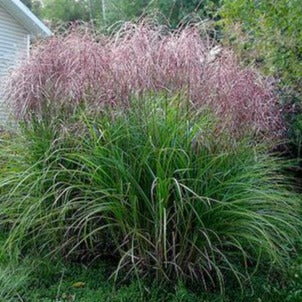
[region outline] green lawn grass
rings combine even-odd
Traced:
[[[240,290],[237,283],[232,287],[231,283],[226,287],[226,291],[222,296],[219,292],[205,293],[197,284],[189,286],[179,283],[175,286],[169,287],[152,284],[152,281],[128,280],[115,284],[109,278],[113,268],[110,264],[101,260],[89,265],[56,260],[50,261],[45,258],[31,256],[17,263],[2,253],[0,260],[0,302],[17,302],[21,301],[36,302],[130,302],[136,301],[141,302],[145,301],[152,302],[244,302],[297,302],[302,301],[302,259],[296,259],[285,274],[272,274],[269,279],[260,273],[252,278],[253,288],[247,287]],[[3,244],[4,236],[2,236]]]

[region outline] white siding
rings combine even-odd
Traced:
[[[8,13],[4,9],[0,4],[0,99],[1,101],[1,93],[3,92],[3,88],[4,77],[8,75],[11,68],[12,68],[17,64],[18,60],[23,58],[28,55],[29,44],[29,37],[28,39],[29,32],[21,25]],[[7,111],[4,107],[2,102],[0,101],[0,124],[4,124],[6,120]]]

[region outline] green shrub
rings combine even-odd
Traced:
[[[62,119],[44,120],[33,119],[23,125],[21,133],[3,147],[1,156],[5,165],[0,185],[2,221],[11,230],[6,244],[7,248],[19,248],[23,251],[39,250],[50,254],[59,252],[66,256],[112,257],[118,261],[115,277],[122,270],[142,276],[154,276],[159,280],[172,279],[199,280],[205,288],[214,284],[222,287],[227,274],[234,275],[240,284],[247,278],[251,269],[256,269],[260,263],[282,265],[297,236],[299,201],[290,190],[289,181],[277,172],[284,163],[276,157],[268,155],[266,147],[250,143],[248,139],[234,141],[222,129],[215,127],[215,119],[205,110],[197,113],[177,98],[172,100],[151,97],[139,102],[133,101],[128,109],[107,110],[95,117],[88,116],[83,112],[63,123]]]
[[[85,21],[89,21],[90,16],[89,15],[89,5],[88,1],[61,0],[55,0],[57,1],[50,0],[46,0],[41,8],[41,12],[43,17],[54,22],[62,21],[65,22],[73,22],[79,20]]]
[[[280,95],[280,100],[283,104],[286,110],[294,104],[295,110],[289,110],[288,119],[288,137],[292,144],[294,153],[299,155],[300,151],[301,127],[299,129],[299,124],[295,122],[298,118],[302,111],[302,20],[301,16],[302,12],[301,0],[263,0],[259,1],[249,0],[225,0],[220,13],[222,18],[219,22],[224,31],[225,42],[229,44],[237,50],[241,58],[249,64],[254,62],[265,74],[274,76],[278,81],[279,88],[282,92]]]
[[[289,85],[301,93],[302,63],[301,57],[302,51],[302,21],[301,17],[302,11],[301,0],[277,0],[279,1],[267,0],[256,1],[250,0],[225,0],[221,11],[222,19],[222,23],[226,31],[227,37],[231,39],[231,43],[240,49],[244,57],[250,60],[255,60],[266,73],[280,77],[285,85]]]

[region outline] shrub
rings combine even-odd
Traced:
[[[298,0],[259,1],[247,0],[225,0],[222,10],[223,23],[227,32],[232,40],[232,44],[239,47],[245,57],[257,61],[260,67],[268,73],[279,76],[285,85],[289,85],[301,93],[301,86],[302,66],[301,62],[302,44],[302,22],[300,17],[302,12],[301,2]]]
[[[164,92],[169,95],[181,91],[187,95],[197,108],[210,108],[219,119],[222,128],[226,127],[234,134],[239,134],[248,129],[251,133],[264,134],[270,137],[279,136],[283,129],[281,113],[274,91],[273,83],[261,77],[256,71],[241,67],[232,52],[214,45],[207,37],[202,38],[196,26],[173,32],[169,32],[163,28],[140,25],[126,25],[124,29],[111,38],[99,37],[95,40],[88,34],[81,34],[74,32],[65,36],[53,37],[35,47],[30,58],[25,64],[15,71],[8,86],[8,100],[19,117],[31,111],[42,112],[45,103],[54,108],[60,108],[61,104],[69,105],[71,111],[81,102],[94,111],[98,110],[106,104],[111,106],[123,104],[127,104],[132,95],[139,96],[146,92]]]
[[[300,0],[280,0],[276,1],[268,0],[263,1],[243,0],[225,0],[221,12],[222,20],[220,21],[224,30],[225,41],[229,45],[236,49],[242,59],[249,63],[256,63],[263,73],[278,78],[281,98],[284,107],[291,107],[288,116],[288,136],[295,149],[295,153],[299,153],[299,125],[291,121],[298,119],[302,111],[302,56],[302,17],[301,19],[302,8]]]
[[[43,5],[41,9],[41,13],[43,17],[54,22],[62,21],[65,22],[71,22],[79,20],[88,21],[90,17],[89,12],[89,4],[85,1],[63,0],[55,0],[57,1],[50,0],[46,0]]]
[[[63,125],[61,121],[33,120],[23,126],[23,137],[17,137],[15,147],[13,142],[2,148],[2,157],[11,172],[3,175],[0,183],[2,222],[11,228],[7,247],[26,249],[35,249],[49,253],[61,252],[66,256],[86,255],[113,257],[118,260],[116,275],[125,268],[129,274],[136,272],[139,276],[153,275],[160,280],[170,279],[199,280],[206,289],[212,284],[223,286],[227,273],[232,273],[242,283],[247,277],[250,268],[257,268],[259,263],[281,265],[299,233],[297,229],[299,200],[290,191],[290,182],[278,173],[283,161],[267,154],[265,148],[253,145],[248,140],[232,141],[225,131],[216,125],[215,118],[204,110],[197,112],[191,109],[192,104],[179,99],[151,98],[130,102],[128,109],[122,107],[100,113],[93,118],[79,112],[72,122]]]

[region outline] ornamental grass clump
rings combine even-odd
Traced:
[[[116,266],[115,277],[122,271],[142,277],[153,276],[158,280],[196,280],[207,289],[213,286],[222,287],[228,276],[232,275],[241,283],[247,280],[251,271],[265,265],[282,266],[293,248],[295,238],[299,236],[299,199],[290,191],[291,187],[289,180],[278,172],[284,161],[268,154],[266,147],[250,143],[248,139],[231,140],[228,132],[217,125],[215,118],[209,110],[195,111],[195,105],[178,97],[172,99],[156,96],[130,101],[127,108],[120,106],[93,116],[81,108],[68,120],[56,120],[34,119],[23,124],[21,134],[2,146],[1,155],[5,171],[1,176],[1,223],[10,230],[6,248],[29,252],[36,250],[43,254],[54,255],[58,253],[67,257],[100,257],[114,259]]]
[[[232,51],[222,48],[200,33],[197,25],[173,31],[160,27],[143,24],[138,25],[126,24],[124,28],[110,37],[95,36],[75,30],[65,35],[52,37],[38,44],[34,47],[30,58],[14,72],[7,86],[7,99],[17,117],[26,117],[30,111],[41,113],[46,103],[55,109],[63,104],[74,110],[79,103],[84,103],[93,111],[99,111],[102,106],[127,105],[133,95],[139,97],[146,92],[164,92],[171,95],[183,91],[197,108],[210,108],[219,121],[222,128],[226,127],[234,134],[241,134],[247,129],[252,133],[273,137],[282,135],[284,129],[281,110],[276,97],[272,81],[261,77],[254,69],[241,67]]]

